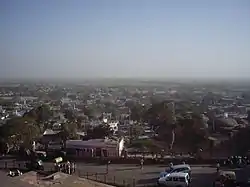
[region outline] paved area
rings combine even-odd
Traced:
[[[83,176],[88,178],[105,182],[115,182],[116,184],[134,186],[142,186],[155,185],[159,176],[160,172],[165,170],[166,166],[160,165],[154,165],[144,166],[142,170],[140,167],[135,165],[118,165],[111,164],[108,169],[108,174],[106,165],[97,165],[93,164],[77,163],[77,175]],[[193,179],[192,183],[194,187],[207,186],[212,186],[212,182],[214,181],[216,169],[212,167],[206,166],[192,166],[192,179]]]
[[[163,166],[158,165],[148,166],[144,166],[142,170],[138,166],[130,165],[131,166],[125,165],[110,165],[108,174],[109,178],[116,177],[117,183],[119,180],[119,183],[123,182],[127,183],[131,183],[132,180],[135,179],[136,186],[141,186],[152,185],[156,184],[157,180],[159,176],[160,172],[164,171],[165,167]],[[205,186],[209,186],[211,185],[214,178],[215,172],[215,168],[199,166],[192,166],[192,170],[193,186],[198,186],[196,187]],[[84,173],[84,171],[89,172],[89,171],[96,172],[96,167],[83,165],[79,165],[79,170]],[[98,169],[100,173],[105,173],[106,171],[106,166],[99,166]]]
[[[131,186],[147,186],[156,184],[157,178],[159,177],[159,173],[163,171],[167,166],[161,165],[147,165],[141,170],[139,166],[133,165],[126,165],[116,164],[118,165],[113,164],[109,165],[108,172],[107,174],[107,166],[103,165],[80,163],[78,162],[76,172],[75,174],[83,177],[87,177],[90,179],[97,180],[103,182],[107,182],[114,183],[122,185]],[[192,169],[192,187],[199,187],[204,186],[208,187],[212,185],[216,175],[216,170],[214,167],[203,165],[191,165]],[[245,180],[250,177],[250,167],[246,167],[248,168],[243,168],[235,169],[237,176],[238,180]],[[24,162],[9,160],[7,166],[8,168],[17,167],[17,165],[24,166]],[[53,167],[53,163],[44,163],[46,170],[51,170]],[[0,168],[4,168],[6,164],[4,163],[7,161],[0,160]]]
[[[11,187],[13,186],[9,186],[11,178],[5,176],[7,175],[6,172],[0,170],[0,177],[1,185],[0,186],[3,187],[1,186],[6,187]]]

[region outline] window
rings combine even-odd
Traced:
[[[172,181],[172,177],[166,177],[166,181]]]
[[[181,172],[188,173],[190,172],[190,169],[188,168],[183,168],[185,169]]]
[[[173,181],[178,181],[178,177],[173,177]]]
[[[103,156],[106,157],[108,156],[108,154],[107,150],[103,150]]]
[[[173,171],[175,172],[181,172],[185,170],[185,168],[178,168]]]
[[[184,168],[185,171],[189,171],[189,168]]]

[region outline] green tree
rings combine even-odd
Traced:
[[[238,155],[243,155],[247,153],[250,149],[249,139],[250,135],[250,129],[249,127],[244,129],[239,130],[239,132],[237,132],[237,134],[233,137],[232,138],[232,142],[231,140],[232,145],[235,149],[234,152]]]
[[[7,122],[2,128],[3,139],[4,139],[6,143],[7,143],[11,146],[18,147],[22,144],[26,146],[26,147],[30,147],[32,143],[40,134],[40,129],[35,124],[34,126],[35,122],[33,119],[25,117],[17,117],[7,121]]]
[[[183,118],[179,118],[178,123],[179,126],[181,127],[178,132],[176,136],[177,136],[178,143],[181,144],[190,150],[190,151],[195,152],[202,146],[202,144],[206,142],[207,140],[207,133],[203,126],[204,125],[202,119],[198,116],[191,116],[189,117],[187,116]]]
[[[89,107],[84,107],[82,110],[84,114],[85,115],[89,118],[87,119],[91,119],[95,118],[94,113],[94,109]]]
[[[169,101],[162,101],[164,102],[154,103],[145,113],[145,117],[144,119],[150,123],[148,124],[151,124],[153,129],[159,134],[159,138],[169,144],[169,147],[171,150],[175,141],[175,130],[176,126],[175,117],[175,112],[170,108],[169,107]]]
[[[77,119],[77,115],[73,112],[75,111],[69,110],[65,110],[64,114],[65,118],[69,121],[74,121]]]
[[[152,140],[148,139],[144,139],[146,140],[136,140],[132,141],[130,145],[128,146],[131,148],[133,148],[140,152],[146,152],[157,153],[161,152],[161,147]]]
[[[77,139],[80,137],[77,134],[77,124],[73,122],[69,123],[66,123],[62,124],[62,131],[60,132],[60,136],[62,139],[62,141],[65,147],[66,144],[66,141],[70,139]]]
[[[130,108],[130,119],[136,121],[142,121],[144,116],[145,111],[147,111],[144,109],[146,108],[141,105],[136,105]]]
[[[131,139],[137,139],[141,134],[142,136],[143,131],[143,127],[141,125],[137,124],[132,124],[134,125],[130,125],[129,132]]]
[[[46,129],[46,125],[45,125],[52,116],[53,114],[48,105],[43,105],[39,106],[35,108],[34,108],[28,112],[27,112],[22,116],[25,118],[29,118],[34,120],[36,125],[40,128],[40,131],[44,131]]]
[[[87,136],[90,138],[95,139],[99,139],[99,138],[101,139],[106,137],[110,137],[113,133],[113,132],[110,128],[109,126],[105,125],[100,125],[95,127],[91,129],[88,129],[87,132]]]
[[[35,108],[34,108],[28,112],[24,114],[24,117],[27,117],[32,118],[37,122],[39,123],[47,121],[52,115],[52,111],[50,109],[48,105],[43,105],[39,106]]]
[[[166,125],[170,125],[172,124],[172,120],[170,120],[174,117],[173,115],[170,111],[167,105],[170,102],[166,101],[164,101],[162,102],[153,104],[150,108],[145,111],[144,116],[145,121],[149,122],[153,127],[155,129],[159,128],[159,126]]]
[[[0,142],[0,154],[7,154],[9,151],[9,144],[5,141],[3,140],[5,139],[1,139]]]

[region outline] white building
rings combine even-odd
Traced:
[[[118,123],[120,122],[112,122],[108,123],[108,124],[111,130],[115,133],[118,131]]]
[[[79,158],[101,157],[120,157],[124,148],[124,139],[115,140],[109,139],[91,139],[86,141],[80,140],[70,140],[66,141],[66,149],[67,155],[68,155]]]
[[[208,124],[209,118],[205,115],[203,114],[201,115],[202,119],[204,128],[208,128]]]
[[[66,97],[65,99],[65,97],[61,99],[61,101],[62,105],[67,104],[71,104],[72,102],[72,100],[71,99]]]

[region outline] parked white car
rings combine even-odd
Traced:
[[[159,186],[176,187],[188,187],[189,185],[189,174],[187,173],[171,173],[167,175],[158,179],[158,184]]]
[[[180,173],[178,172],[184,173],[188,173],[190,177],[191,173],[191,167],[187,164],[181,164],[179,165],[175,165],[166,169],[165,171],[160,173],[160,178],[168,175],[172,173]]]
[[[23,174],[20,170],[16,169],[12,170],[11,169],[8,173],[8,176],[14,177],[17,176],[21,176]]]

